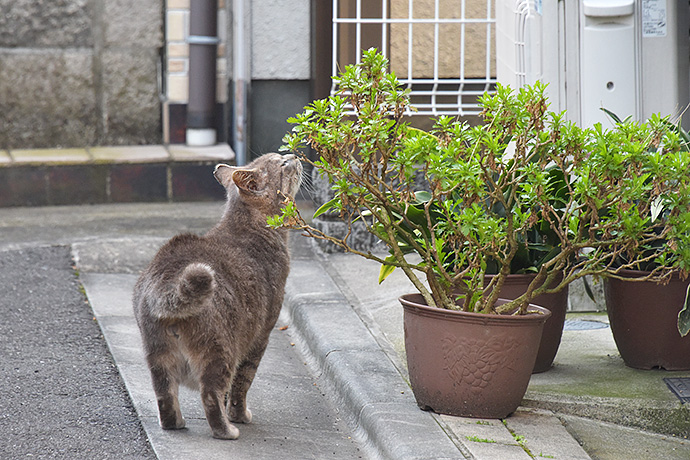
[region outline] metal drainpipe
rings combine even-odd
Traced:
[[[251,44],[250,40],[251,28],[251,0],[233,0],[233,50],[234,100],[233,115],[234,137],[233,148],[235,152],[237,165],[245,165],[247,161],[249,119],[248,115],[249,109],[248,105],[251,80]]]
[[[217,0],[195,0],[190,2],[190,27],[188,39],[189,47],[189,99],[187,111],[187,120],[186,143],[191,146],[207,146],[216,144],[216,133],[215,126],[217,47],[219,40],[217,33],[218,5]]]

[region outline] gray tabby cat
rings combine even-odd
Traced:
[[[267,228],[266,217],[278,213],[285,195],[293,197],[300,186],[302,167],[296,156],[271,153],[260,157],[244,168],[218,164],[213,175],[227,189],[227,206],[221,221],[204,236],[185,234],[174,237],[162,247],[136,283],[133,299],[135,316],[140,330],[158,404],[160,423],[163,429],[180,429],[185,426],[178,400],[179,384],[199,389],[207,418],[214,437],[224,439],[237,439],[240,430],[229,422],[250,423],[252,416],[246,405],[246,396],[267,345],[270,333],[277,320],[282,303],[289,262],[286,231]]]

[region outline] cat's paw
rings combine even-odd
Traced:
[[[239,423],[247,424],[251,423],[252,419],[252,414],[249,409],[245,409],[243,413],[236,413],[239,411],[233,411],[231,408],[229,415],[229,417],[232,422]]]
[[[176,419],[173,417],[169,418],[160,418],[160,426],[165,430],[177,430],[185,428],[186,422],[183,417],[179,417],[179,419]]]
[[[213,437],[218,439],[229,440],[234,440],[239,437],[240,433],[238,428],[231,424],[226,424],[223,429],[213,430]]]

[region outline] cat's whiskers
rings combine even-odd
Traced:
[[[316,189],[311,175],[306,169],[302,171],[302,179],[301,186],[299,191],[299,195],[305,199],[313,200],[316,194]]]

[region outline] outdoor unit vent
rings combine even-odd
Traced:
[[[533,83],[541,77],[541,48],[540,44],[541,16],[535,8],[541,4],[535,5],[535,0],[502,0],[497,6],[497,78],[499,82],[509,85],[514,88]]]
[[[548,94],[553,111],[567,110],[567,117],[583,126],[590,126],[599,122],[609,126],[611,121],[600,108],[605,108],[624,118],[629,116],[643,121],[654,113],[679,115],[690,102],[689,2],[669,0],[579,0],[575,1],[497,0],[496,13],[497,47],[497,81],[515,88],[540,80],[548,84]],[[683,125],[690,126],[690,114],[685,114]]]

